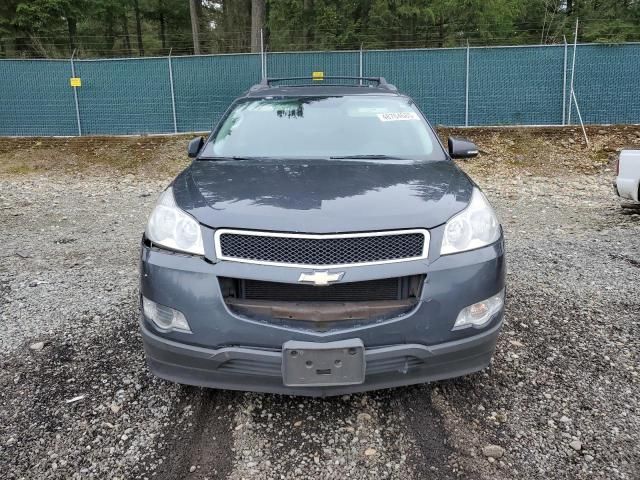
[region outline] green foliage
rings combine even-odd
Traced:
[[[493,45],[555,43],[572,40],[576,18],[580,19],[579,42],[618,42],[640,40],[640,1],[632,0],[266,0],[267,14],[264,36],[267,48],[272,51],[375,48],[449,47],[467,45]],[[190,54],[193,50],[188,0],[1,0],[0,5],[0,56],[68,57],[75,48],[81,56],[126,56],[139,54],[166,55],[170,49],[176,54]],[[252,0],[200,0],[199,9],[201,50],[205,53],[250,51]],[[140,22],[141,49],[138,44],[136,9]]]
[[[268,21],[271,50],[338,48],[391,48],[446,47],[465,45],[467,41],[473,45],[491,45],[561,43],[565,35],[571,40],[576,17],[583,17],[579,40],[583,42],[640,40],[640,3],[620,0],[584,0],[569,2],[562,0],[351,0],[344,1],[328,0],[270,0]],[[566,10],[568,2],[574,6],[571,11]]]
[[[128,56],[138,53],[136,34],[135,8],[137,4],[141,18],[141,34],[146,53],[167,55],[169,48],[173,48],[175,53],[191,53],[192,47],[189,7],[186,0],[94,0],[3,0],[0,10],[0,56],[15,56],[68,57],[76,47],[80,56]]]
[[[638,40],[640,29],[640,1],[614,0],[598,1],[592,0],[590,1],[576,2],[575,15],[581,18],[586,17],[594,19],[583,23],[583,34],[592,42],[618,42]]]
[[[251,0],[226,0],[218,2],[218,7],[213,9],[210,13],[210,20],[216,27],[203,32],[203,42],[206,47],[208,44],[212,51],[225,53],[229,52],[250,51],[251,5]]]

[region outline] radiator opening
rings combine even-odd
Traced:
[[[413,309],[419,300],[424,279],[424,275],[409,276],[359,282],[343,283],[320,287],[310,285],[260,281],[222,277],[219,281],[225,303],[233,312],[250,318],[279,323],[296,322],[309,322],[315,326],[329,327],[337,322],[378,320],[395,317]]]

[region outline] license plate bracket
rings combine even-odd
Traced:
[[[365,377],[365,370],[366,366],[363,341],[359,339],[350,339],[325,343],[292,341],[284,342],[282,352],[282,373],[284,385],[293,387],[314,386],[334,386],[363,384]]]

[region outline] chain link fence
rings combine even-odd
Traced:
[[[435,124],[454,126],[523,125],[563,125],[577,120],[575,107],[570,105],[570,79],[574,77],[574,90],[585,124],[640,124],[640,98],[638,87],[640,68],[640,44],[579,44],[576,49],[575,72],[572,76],[573,45],[397,50],[267,53],[264,60],[260,54],[243,54],[88,60],[0,60],[0,135],[22,136],[177,133],[209,130],[234,98],[260,80],[264,62],[269,77],[310,76],[313,71],[323,71],[325,75],[364,76],[382,76],[412,97]],[[81,86],[71,87],[70,78],[80,78]]]

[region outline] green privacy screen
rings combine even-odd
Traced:
[[[575,83],[575,90],[579,107],[585,123],[601,124],[611,123],[628,124],[640,124],[640,45],[587,45],[581,46],[577,49]],[[578,121],[575,106],[572,110],[572,121]]]
[[[171,133],[210,130],[233,100],[261,78],[261,57],[258,53],[133,59],[75,60],[75,72],[83,84],[77,88],[77,109],[71,84],[71,62],[66,60],[0,60],[0,135],[79,135],[78,120],[82,135]],[[457,126],[508,125],[557,125],[578,120],[576,109],[569,102],[573,46],[555,45],[551,46],[358,51],[270,53],[265,56],[268,77],[309,77],[313,71],[322,71],[327,76],[382,76],[413,98],[434,124]],[[617,45],[578,45],[574,85],[581,112],[585,123],[640,123],[640,44]]]
[[[525,125],[562,124],[564,53],[564,46],[547,46],[543,47],[500,48],[482,49],[470,48],[469,71],[469,125]]]
[[[317,71],[322,71],[325,75],[342,76],[359,76],[359,52],[306,52],[304,53],[275,53],[267,55],[267,71],[269,77],[290,77],[311,76],[312,72]],[[327,80],[327,83],[344,83],[339,81]]]
[[[172,60],[174,77],[177,126],[178,132],[201,131],[211,130],[213,124],[224,112],[228,106],[235,98],[254,84],[260,82],[260,55],[252,54],[241,54],[237,55],[201,56],[180,57]]]
[[[168,74],[168,59],[147,59],[139,61],[117,60],[76,61],[76,74],[81,78],[82,86],[77,89],[82,132],[87,135],[98,134],[158,133],[171,131],[173,127],[170,85]]]
[[[403,92],[411,96],[426,115],[434,124],[457,125],[464,125],[465,117],[465,93],[466,49],[444,49],[438,50],[376,51],[367,52],[364,56],[364,75],[382,76],[395,85]]]
[[[69,85],[71,70],[69,62],[42,60],[38,61],[22,60],[2,60],[0,64],[0,135],[77,135],[77,129],[73,93]]]

